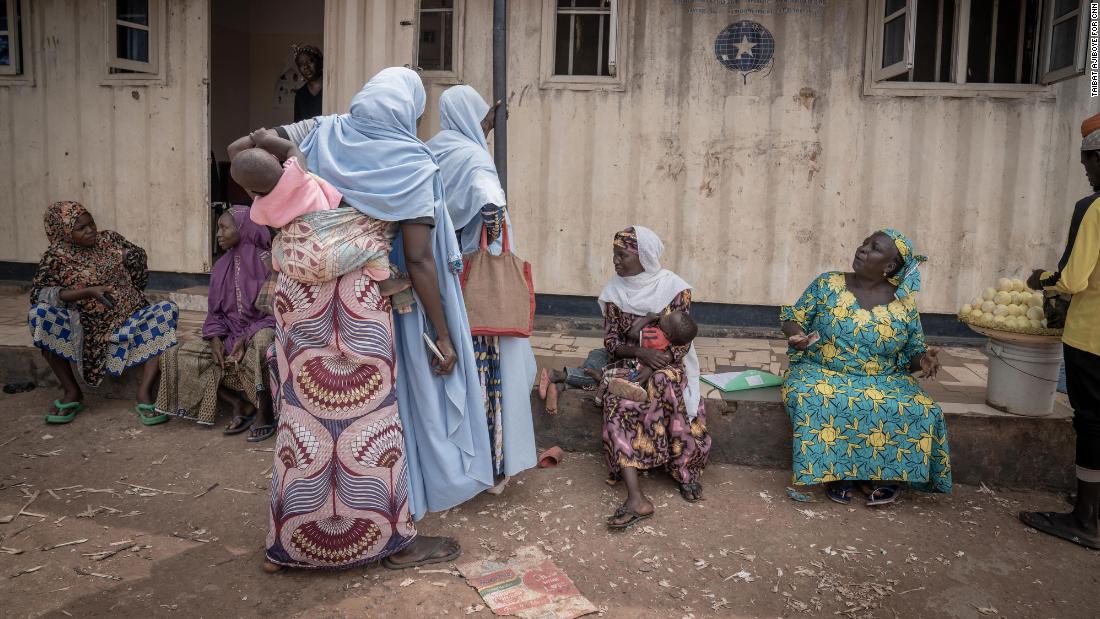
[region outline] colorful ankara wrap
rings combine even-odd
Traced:
[[[911,242],[903,233],[891,228],[887,228],[879,231],[893,239],[903,263],[897,274],[887,279],[893,285],[897,286],[896,297],[902,299],[919,291],[921,287],[921,276],[919,270],[920,263],[927,261],[927,257],[915,253]]]
[[[614,237],[613,244],[615,246],[636,254],[639,252],[638,245],[638,236],[633,226],[622,231],[616,233]]]

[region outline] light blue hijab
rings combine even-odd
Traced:
[[[398,364],[396,382],[399,411],[404,431],[411,512],[418,521],[426,513],[453,508],[494,484],[491,447],[468,321],[457,273],[461,257],[454,229],[445,207],[444,190],[435,160],[427,146],[416,137],[416,122],[424,109],[426,97],[419,75],[406,68],[388,68],[375,75],[354,98],[349,113],[318,118],[318,124],[300,145],[311,170],[335,186],[343,195],[346,202],[367,215],[385,221],[402,221],[423,217],[434,218],[432,246],[447,325],[458,359],[452,374],[442,377],[434,375],[422,334],[436,337],[419,301],[414,312],[394,315],[394,341]],[[390,261],[406,272],[403,235],[397,235]]]
[[[503,207],[506,203],[504,193],[480,123],[491,108],[473,87],[466,85],[459,85],[448,89],[442,95],[440,101],[441,131],[427,143],[441,169],[441,177],[448,197],[447,206],[454,227],[458,230],[463,254],[478,250],[482,223],[479,210],[488,203]],[[494,248],[499,248],[499,239],[494,244]]]
[[[440,99],[441,131],[428,144],[437,160],[448,199],[447,207],[455,228],[459,230],[463,253],[471,253],[479,249],[482,224],[480,209],[487,204],[505,206],[505,196],[480,123],[490,108],[473,87],[461,85],[446,90]],[[498,337],[496,343],[500,357],[503,473],[513,475],[536,465],[536,453],[530,395],[538,368],[528,338]],[[502,244],[499,238],[490,246],[491,253],[500,254]],[[505,224],[508,228],[513,251],[516,246],[511,236],[511,224],[505,212]]]
[[[374,218],[386,221],[400,221],[433,215],[435,203],[441,197],[434,186],[438,169],[430,149],[416,135],[416,122],[425,109],[426,94],[419,76],[412,70],[401,67],[386,68],[374,76],[353,99],[349,113],[319,117],[317,125],[300,145],[310,170],[337,188],[349,205]]]

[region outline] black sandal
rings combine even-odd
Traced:
[[[257,443],[268,439],[275,435],[277,428],[277,424],[265,424],[250,429],[250,434],[246,439],[247,442]]]
[[[254,411],[251,415],[237,415],[232,419],[223,432],[224,435],[234,435],[242,433],[250,429],[252,423],[256,416]],[[239,420],[241,422],[236,426],[233,424]]]
[[[386,569],[395,570],[399,570],[439,563],[451,562],[458,558],[461,554],[461,547],[456,539],[441,536],[437,538],[435,544],[427,554],[422,559],[405,563],[397,563],[393,561],[391,556],[384,558],[381,563]],[[453,542],[455,546],[454,550],[441,557],[433,557],[447,542]]]
[[[608,517],[607,522],[608,528],[612,530],[623,530],[631,527],[639,522],[643,521],[652,517],[654,513],[644,514],[640,514],[633,510],[628,509],[624,506],[617,509],[614,515]],[[624,516],[631,516],[627,521],[619,523],[611,522]]]
[[[679,491],[683,499],[690,503],[694,503],[703,500],[702,494],[702,486],[698,483],[681,483],[679,486]]]
[[[881,506],[894,503],[900,495],[900,487],[896,484],[890,484],[875,488],[868,497],[866,504],[869,507]]]
[[[1062,515],[1055,512],[1020,512],[1018,516],[1021,522],[1030,527],[1046,534],[1063,539],[1093,550],[1100,550],[1100,536],[1090,537],[1081,536],[1078,532],[1067,528],[1051,519],[1052,515]]]
[[[853,484],[850,482],[831,482],[826,484],[826,495],[830,500],[843,505],[850,505],[852,500]]]

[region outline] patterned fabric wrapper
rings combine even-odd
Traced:
[[[894,242],[903,261],[903,265],[896,275],[888,279],[891,284],[897,286],[896,298],[901,299],[907,297],[921,290],[921,276],[919,270],[919,265],[928,260],[926,256],[916,254],[910,241],[904,234],[894,229],[888,228],[880,231],[890,237]]]
[[[390,277],[389,258],[391,246],[388,240],[393,238],[397,227],[391,222],[381,221],[365,215],[354,209],[346,208],[308,213],[294,220],[281,230],[272,246],[272,258],[275,269],[302,283],[318,284],[334,280],[348,273],[364,270],[374,281],[382,281]]]
[[[613,245],[633,253],[638,253],[638,238],[634,228],[632,227],[616,233],[613,240]]]

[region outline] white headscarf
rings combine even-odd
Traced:
[[[689,284],[673,272],[662,268],[659,261],[665,246],[653,231],[645,227],[634,225],[633,229],[637,237],[638,255],[644,271],[638,275],[626,277],[615,275],[605,286],[598,299],[602,312],[606,313],[606,306],[610,303],[616,305],[624,312],[640,316],[664,311],[681,292],[692,288]],[[683,361],[687,379],[687,387],[684,395],[688,419],[692,420],[697,416],[701,395],[699,380],[700,370],[698,357],[693,344]]]
[[[440,98],[441,131],[427,143],[439,166],[446,196],[448,212],[459,235],[463,253],[469,253],[479,248],[482,223],[479,210],[489,203],[503,207],[506,203],[504,193],[480,123],[490,108],[474,88],[467,85],[459,85],[447,89]]]

